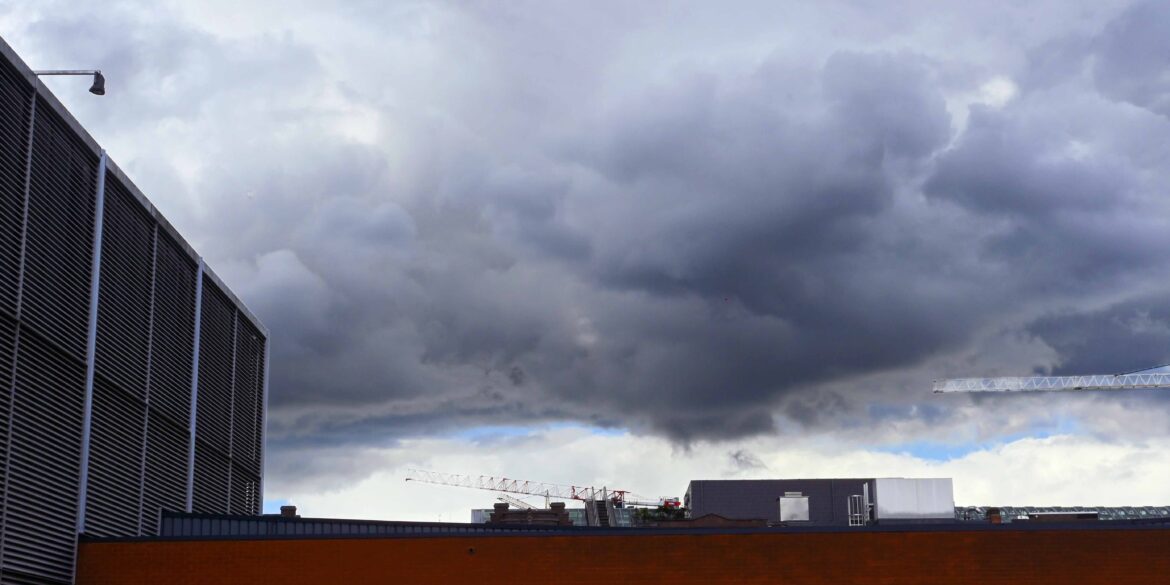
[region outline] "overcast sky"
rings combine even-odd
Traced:
[[[103,1],[0,0],[0,34],[33,68],[102,68],[109,94],[97,99],[75,78],[45,81],[272,332],[266,499],[298,503],[306,515],[466,520],[468,507],[491,507],[492,495],[403,483],[406,467],[619,487],[652,496],[681,495],[691,477],[954,476],[958,504],[1170,504],[1170,394],[1147,392],[980,397],[931,395],[933,377],[1043,373],[1117,373],[1170,361],[1170,2],[1093,1],[982,2],[533,2]]]

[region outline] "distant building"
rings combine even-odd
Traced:
[[[613,526],[622,528],[634,526],[634,508],[616,508],[613,519]],[[588,525],[585,508],[577,507],[570,508],[566,507],[564,512],[568,515],[571,525],[584,527]],[[470,515],[471,524],[484,524],[489,522],[494,509],[472,509]]]
[[[855,478],[851,479],[763,479],[741,480],[694,480],[689,483],[684,499],[684,506],[692,519],[712,514],[728,519],[745,520],[763,519],[769,522],[808,526],[861,526],[877,523],[935,523],[956,521],[951,479]]]
[[[955,519],[966,522],[990,522],[993,516],[1001,523],[1025,520],[1052,521],[1053,519],[1066,520],[1132,521],[1163,520],[1170,518],[1170,506],[1077,506],[1073,507],[1059,506],[1005,506],[999,507],[968,506],[955,508]]]
[[[262,453],[267,381],[268,333],[227,288],[19,58],[0,39],[0,539],[0,583],[66,583],[72,581],[78,532],[95,536],[131,536],[156,533],[162,510],[259,514],[261,507]]]
[[[769,526],[765,519],[729,519],[716,514],[706,514],[706,515],[678,520],[647,520],[639,522],[639,527],[668,528],[760,528]]]
[[[510,509],[508,503],[496,503],[487,523],[491,525],[567,526],[572,526],[573,523],[566,510],[564,502],[553,502],[548,509],[541,509],[537,508],[527,509],[522,508]]]

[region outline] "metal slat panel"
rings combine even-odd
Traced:
[[[97,536],[132,536],[138,534],[142,452],[145,427],[145,406],[138,398],[126,392],[103,378],[95,378],[86,515],[86,532]]]
[[[149,345],[154,246],[154,221],[112,173],[107,173],[102,221],[103,230],[95,362],[95,373],[105,378],[141,402],[145,400]]]
[[[11,419],[12,397],[13,367],[15,361],[16,343],[16,322],[0,312],[0,518],[4,517],[5,498],[4,488],[8,471],[9,447],[9,432]],[[3,530],[0,528],[0,542],[3,538]]]
[[[231,478],[231,500],[229,513],[241,515],[254,515],[260,513],[260,505],[258,489],[259,483],[259,475],[247,471],[237,464],[233,463]]]
[[[233,407],[232,454],[233,462],[252,475],[259,476],[261,472],[261,432],[263,417],[263,391],[264,339],[261,333],[245,319],[239,319],[237,325]]]
[[[89,476],[83,502],[87,533],[121,535],[156,531],[160,510],[182,510],[186,505],[191,426],[197,429],[195,509],[220,512],[232,509],[259,512],[260,431],[263,421],[264,340],[251,322],[237,325],[243,313],[234,297],[209,276],[205,301],[196,304],[199,267],[190,250],[114,166],[105,176],[101,210],[95,209],[99,156],[91,140],[48,93],[35,95],[29,73],[0,58],[0,475],[0,485],[8,485],[0,510],[0,582],[66,582],[71,578],[81,478]],[[201,411],[191,412],[195,324],[202,313],[206,322],[198,357],[208,366],[199,382]],[[94,312],[91,326],[91,279],[100,277]],[[94,234],[95,214],[102,214],[101,234]],[[236,372],[236,353],[242,354],[245,370]],[[87,375],[93,374],[93,393],[86,397]],[[94,257],[101,257],[100,271],[92,270]]]
[[[41,576],[25,574],[14,571],[3,570],[0,574],[0,583],[7,585],[60,585],[63,583],[55,579],[41,577]]]
[[[141,521],[141,533],[152,534],[157,530],[157,522],[161,510],[176,512],[184,511],[186,506],[186,488],[189,433],[186,419],[181,423],[172,419],[169,414],[156,408],[152,401],[147,432],[147,455],[145,471],[143,507]]]
[[[227,455],[206,443],[200,435],[196,440],[195,459],[195,471],[193,501],[193,511],[208,513],[222,513],[226,511],[229,492],[229,482],[230,462]]]
[[[6,61],[0,60],[0,108],[4,113],[0,118],[0,178],[0,237],[0,311],[15,316],[15,311],[19,276],[20,244],[23,225],[25,190],[33,89],[21,75]]]
[[[151,361],[149,394],[152,407],[167,413],[173,420],[182,421],[185,427],[190,417],[192,362],[194,343],[195,295],[197,266],[165,232],[159,230],[155,268],[155,297],[150,354]]]
[[[228,298],[210,278],[203,279],[199,353],[198,401],[196,416],[196,445],[193,492],[193,512],[226,512],[230,495],[231,409],[233,378],[233,362],[236,310]]]
[[[235,308],[227,297],[211,279],[205,277],[203,284],[203,305],[201,309],[201,329],[198,388],[199,398],[197,409],[196,433],[198,437],[209,445],[226,454],[230,453],[231,421],[231,408],[233,381],[233,355],[235,316]]]
[[[61,580],[70,579],[76,536],[76,510],[78,497],[79,467],[85,372],[85,363],[27,329],[22,329],[18,344],[8,482],[8,504],[2,554],[4,569]]]
[[[86,354],[89,307],[96,175],[99,159],[42,98],[38,96],[35,123],[27,225],[22,322],[81,360]]]

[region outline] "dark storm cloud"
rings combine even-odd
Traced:
[[[1051,375],[1065,375],[1125,373],[1170,365],[1170,295],[1163,293],[1123,301],[1100,309],[1075,312],[1059,312],[1043,316],[1028,326],[1028,331],[1058,351],[1062,360],[1051,368]],[[1092,399],[1093,418],[1119,419],[1112,424],[1124,427],[1115,434],[1132,433],[1140,438],[1170,431],[1170,425],[1165,422],[1150,424],[1131,413],[1147,413],[1156,416],[1170,407],[1170,395],[1162,390],[1136,390],[1092,395],[1085,400]]]
[[[1094,78],[1101,94],[1159,113],[1164,116],[1170,116],[1170,77],[1166,74],[1170,65],[1170,4],[1163,2],[1145,2],[1138,5],[1108,24],[1098,41],[1099,48],[1094,68]]]
[[[1030,324],[1028,331],[1059,351],[1063,361],[1054,365],[1052,373],[1056,375],[1073,375],[1089,373],[1123,373],[1170,364],[1170,299],[1165,294],[1125,301],[1099,310],[1070,313],[1064,312],[1047,315]]]
[[[595,148],[594,167],[614,182],[615,193],[586,215],[600,236],[588,277],[615,289],[643,294],[647,303],[674,303],[679,308],[649,310],[642,304],[605,325],[613,329],[604,338],[637,340],[633,345],[601,348],[600,368],[632,356],[631,366],[615,373],[609,396],[676,437],[733,436],[771,429],[770,405],[780,395],[815,382],[910,363],[961,341],[984,302],[975,291],[953,290],[937,273],[948,261],[947,252],[930,249],[928,233],[917,234],[924,210],[897,209],[896,192],[904,173],[915,173],[950,137],[950,121],[941,92],[933,86],[926,60],[911,54],[835,53],[805,88],[788,87],[785,75],[769,62],[743,79],[691,78],[628,103],[599,125],[610,129]],[[636,398],[667,391],[682,407],[656,413]],[[788,412],[812,420],[798,405]]]
[[[196,8],[30,12],[16,48],[52,62],[100,61],[115,88],[104,102],[79,102],[79,116],[273,331],[271,435],[276,448],[376,444],[473,425],[570,420],[668,435],[682,441],[733,438],[791,428],[876,427],[913,418],[945,425],[959,410],[914,407],[923,395],[910,375],[978,374],[941,368],[977,344],[1021,337],[1053,351],[1059,371],[1117,364],[1081,349],[1102,325],[1101,305],[1158,317],[1170,235],[1165,184],[1170,175],[1162,3],[1086,5],[1084,13],[1036,5],[1015,13],[988,6],[934,22],[968,22],[982,33],[925,26],[934,4],[907,2],[903,7],[849,5],[839,14],[772,5],[741,11],[648,2],[616,11],[518,4],[497,10],[419,5],[394,11],[361,4],[336,11],[248,19]],[[884,374],[905,384],[862,384]],[[284,461],[281,473],[298,474],[300,463]]]

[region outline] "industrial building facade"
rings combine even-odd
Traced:
[[[742,520],[758,519],[773,523],[786,522],[806,526],[862,526],[874,523],[925,523],[954,522],[956,517],[951,479],[853,478],[849,479],[756,479],[734,480],[691,480],[684,497],[684,505],[692,519],[714,514],[727,519]],[[796,514],[784,517],[785,502],[798,503]]]
[[[161,510],[248,514],[260,513],[268,346],[267,330],[239,302],[18,57],[0,41],[0,583],[63,583],[72,581],[78,535],[130,536],[156,533]]]

